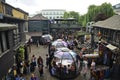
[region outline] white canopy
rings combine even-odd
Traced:
[[[46,35],[42,35],[42,37],[48,39],[53,40],[53,37],[49,34],[44,34]]]
[[[118,48],[117,47],[110,44],[109,43],[106,47],[110,49],[110,50],[114,50]]]

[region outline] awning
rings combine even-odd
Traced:
[[[8,30],[17,28],[17,26],[12,24],[0,23],[0,31]]]
[[[109,43],[106,47],[110,49],[110,50],[114,50],[118,48],[117,47],[110,44]]]

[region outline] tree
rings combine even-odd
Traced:
[[[99,6],[96,6],[96,5],[91,5],[88,7],[88,12],[85,15],[80,16],[80,19],[79,20],[81,20],[81,21],[79,21],[82,26],[86,26],[86,25],[88,22],[91,22],[91,21],[99,21],[99,20],[104,20],[114,15],[114,13],[112,6],[110,3],[103,3],[102,5]],[[81,22],[82,21],[82,22]]]
[[[65,18],[69,18],[69,13],[67,12],[65,12],[63,17]]]
[[[110,17],[114,15],[114,12],[111,4],[110,3],[106,4],[108,3],[103,3],[100,8],[101,13],[103,13],[108,17]]]
[[[78,21],[79,25],[83,26],[82,25],[84,19],[84,15],[80,15],[82,16],[79,16],[79,20]]]
[[[69,11],[71,12],[65,12],[64,14],[64,18],[75,18],[78,22],[79,18],[79,13],[74,11]]]
[[[71,11],[69,12],[70,16],[70,17],[75,18],[78,22],[79,18],[79,13],[77,12]]]
[[[94,20],[95,22],[100,21],[107,19],[107,17],[104,13],[101,13],[97,14]]]

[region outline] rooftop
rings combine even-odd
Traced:
[[[94,24],[92,25],[96,27],[107,28],[116,30],[120,30],[120,15],[115,15],[103,21],[99,21]]]
[[[43,14],[38,14],[34,16],[29,19],[30,20],[49,20],[45,17],[41,15]]]

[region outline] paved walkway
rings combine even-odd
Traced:
[[[44,76],[42,77],[40,77],[37,66],[36,69],[34,73],[38,78],[38,80],[59,80],[55,78],[50,75],[48,70],[49,69],[45,68],[45,59],[47,52],[48,54],[48,49],[42,46],[37,47],[36,45],[32,45],[31,50],[32,50],[30,54],[29,53],[30,58],[33,54],[38,58],[40,56],[42,56],[44,63]],[[74,79],[75,80],[86,80],[84,79],[83,79],[81,75],[79,75],[79,76]],[[25,77],[27,78],[25,79],[30,80],[31,73]],[[87,80],[88,80],[88,79],[87,78]]]

